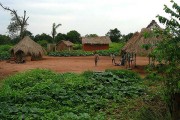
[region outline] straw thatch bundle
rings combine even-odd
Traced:
[[[41,58],[44,54],[46,52],[45,49],[34,41],[28,36],[25,37],[17,44],[11,49],[11,53],[15,55],[16,56],[19,52],[20,50],[21,52],[21,54],[22,52],[24,56],[30,56],[35,58],[36,57]]]
[[[145,38],[145,34],[149,34],[151,33],[151,29],[147,28],[143,28],[140,33],[136,32],[127,43],[122,49],[122,51],[129,53],[134,53],[138,55],[149,55],[149,54],[155,47],[154,45],[160,41],[161,41],[161,39],[156,37],[149,37]],[[145,45],[149,45],[148,44],[152,45],[152,47],[150,49],[146,50],[141,46]]]
[[[82,40],[82,44],[110,44],[111,42],[110,38],[107,36],[102,36],[98,37],[83,37]]]

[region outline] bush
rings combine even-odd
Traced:
[[[11,56],[9,52],[1,52],[0,55],[0,60],[6,60],[10,59]]]
[[[0,45],[0,60],[6,60],[10,58],[10,56],[11,56],[9,51],[11,47],[10,45]]]
[[[93,54],[93,52],[88,52],[80,50],[75,50],[71,51],[67,51],[55,52],[49,52],[48,55],[51,56],[56,56],[60,57],[65,56],[63,57],[76,56],[92,56]]]
[[[40,40],[42,41],[37,41],[38,45],[39,44],[45,48],[47,48],[48,41],[44,40]]]
[[[82,44],[74,44],[73,46],[73,50],[82,50]]]
[[[0,45],[0,52],[7,51],[9,51],[11,47],[10,45]]]

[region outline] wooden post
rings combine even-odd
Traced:
[[[130,61],[131,63],[131,57],[129,52],[128,55],[128,69],[131,70]]]
[[[134,56],[135,58],[135,62],[134,60],[135,66],[136,67],[137,67],[136,64],[136,52]]]
[[[148,56],[149,58],[149,66],[151,64],[150,55]]]

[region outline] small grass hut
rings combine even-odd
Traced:
[[[22,40],[11,49],[11,53],[14,58],[15,58],[16,62],[20,63],[25,61],[36,60],[41,59],[45,52],[46,52],[44,48],[40,45],[34,41],[28,36],[25,36]]]
[[[152,29],[157,28],[161,29],[157,23],[156,23],[153,19],[150,24],[145,28],[141,29],[141,30],[140,34],[139,32],[134,33],[134,34],[122,49],[121,52],[122,54],[126,54],[126,62],[128,63],[129,69],[131,65],[132,67],[132,65],[133,60],[136,67],[136,55],[141,56],[145,56],[149,57],[149,64],[150,62],[150,54],[153,50],[154,49],[156,44],[162,40],[161,37],[158,37],[152,36]]]
[[[65,40],[61,40],[63,41],[58,42],[56,46],[56,50],[59,51],[66,50],[70,51],[73,50],[73,43],[69,41]]]
[[[82,40],[83,50],[85,51],[89,51],[104,50],[109,49],[109,45],[111,42],[110,38],[107,36],[103,36],[99,37],[83,37]]]

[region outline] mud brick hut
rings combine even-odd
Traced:
[[[109,45],[111,42],[110,38],[106,36],[103,36],[99,37],[83,37],[82,40],[83,50],[85,51],[89,51],[104,50],[109,49]]]
[[[10,50],[13,57],[15,58],[16,62],[20,63],[24,61],[37,60],[41,59],[43,57],[44,53],[46,53],[45,49],[40,45],[34,41],[28,36],[25,36],[23,39]]]
[[[59,51],[66,50],[70,51],[73,50],[73,43],[69,41],[63,40],[59,42],[58,42],[56,46],[56,50]]]

